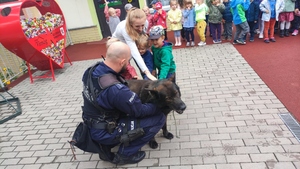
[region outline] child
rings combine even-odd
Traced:
[[[220,4],[219,1],[220,0],[208,0],[207,3],[207,5],[209,9],[209,15],[208,20],[210,29],[213,39],[213,43],[221,43],[221,30],[222,16],[223,18],[222,14],[225,9],[225,8],[224,4]]]
[[[263,39],[263,33],[264,27],[264,23],[261,19],[262,17],[262,13],[260,10],[258,23],[259,31],[259,39]],[[263,1],[261,0],[256,0],[260,2],[257,4],[259,4]]]
[[[154,64],[153,57],[152,53],[148,50],[149,48],[148,36],[144,34],[142,34],[136,42],[137,47],[148,69],[152,74],[154,76],[156,76],[155,70],[153,70]],[[147,76],[143,73],[141,73],[143,78],[148,80]]]
[[[113,34],[117,26],[120,22],[120,18],[119,18],[121,14],[121,10],[120,9],[116,9],[112,8],[113,7],[108,8],[108,3],[110,3],[105,0],[106,5],[105,6],[104,12],[106,19],[106,21],[109,26],[111,34]]]
[[[145,13],[147,18],[148,24],[148,26],[146,32],[148,34],[150,29],[154,24],[153,16],[154,15],[150,14],[150,10],[149,10],[148,6],[145,6],[143,9],[143,10]]]
[[[175,79],[175,73],[176,67],[175,62],[173,59],[172,48],[172,44],[164,41],[164,32],[165,34],[164,29],[162,26],[158,25],[157,26],[153,26],[150,30],[149,35],[149,39],[150,39],[152,43],[152,47],[151,48],[153,53],[154,61],[154,69],[158,68],[158,79],[164,79],[172,77],[174,77],[174,81]]]
[[[128,14],[128,12],[132,7],[133,9],[133,5],[129,3],[127,3],[124,7],[125,10]]]
[[[274,37],[274,29],[275,23],[278,19],[279,13],[283,10],[284,6],[284,1],[282,0],[263,0],[260,4],[259,6],[261,11],[263,12],[262,15],[262,21],[264,21],[264,41],[265,43],[269,43],[270,41],[275,42],[277,42],[276,41]],[[269,34],[268,32],[270,32],[270,36]]]
[[[294,19],[295,1],[296,0],[285,0],[284,2],[284,6],[283,11],[279,14],[280,28],[280,37],[284,38],[283,37],[285,36],[288,37],[289,35],[289,30],[291,25],[291,21],[295,20]]]
[[[227,40],[231,41],[232,37],[232,24],[233,18],[232,14],[230,10],[230,1],[228,0],[223,0],[223,3],[225,7],[225,9],[223,13],[223,23],[224,35],[224,39]]]
[[[177,8],[178,6],[177,0],[170,0],[170,8],[171,8],[167,14],[167,19],[168,19],[170,23],[169,28],[170,30],[174,31],[175,42],[175,46],[181,46],[181,41],[180,32],[182,28],[181,19],[182,19],[182,15],[181,10]]]
[[[250,0],[250,4],[248,10],[245,12],[247,20],[250,30],[250,37],[249,41],[252,42],[254,41],[254,37],[255,33],[254,34],[256,23],[258,22],[259,12],[260,11],[259,8],[259,4],[256,2],[258,1]],[[244,38],[245,41],[246,39],[247,33]]]
[[[167,33],[166,16],[167,18],[166,13],[162,8],[162,6],[161,2],[157,2],[155,5],[156,9],[156,13],[154,15],[154,25],[160,25],[164,28],[165,34],[164,32],[165,38],[165,40],[168,40],[167,35]]]
[[[233,44],[240,44],[245,45],[246,43],[244,40],[245,35],[249,32],[249,26],[247,20],[245,16],[245,11],[248,10],[250,4],[250,0],[245,0],[247,1],[241,0],[231,0],[230,4],[233,17],[233,22],[236,28],[236,32],[235,32]]]
[[[195,18],[195,12],[192,4],[192,0],[185,0],[184,3],[184,8],[182,14],[183,12],[183,26],[185,38],[187,42],[186,45],[187,47],[196,45],[195,44],[194,41],[194,36]],[[191,39],[191,43],[190,41]]]
[[[205,33],[206,25],[207,25],[205,20],[206,18],[206,13],[208,12],[208,8],[206,4],[202,1],[204,0],[197,0],[195,6],[195,12],[197,25],[196,26],[197,32],[200,38],[200,43],[199,41],[198,46],[205,46],[206,44],[206,40]]]
[[[155,14],[156,12],[156,6],[155,6],[158,1],[159,0],[152,0],[150,4],[152,9],[153,9],[153,13],[151,14]]]
[[[294,19],[292,22],[291,30],[292,32],[292,36],[294,36],[298,35],[298,31],[300,24],[300,10],[299,12],[300,4],[300,0],[296,0],[295,5],[295,7],[294,14],[295,12]]]

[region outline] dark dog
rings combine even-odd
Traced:
[[[170,79],[170,80],[165,79],[163,80],[152,81],[150,80],[127,80],[129,88],[138,95],[143,103],[153,103],[157,105],[158,105],[166,116],[173,110],[180,114],[182,114],[186,107],[185,103],[181,100],[181,95],[179,87]],[[168,139],[172,139],[173,138],[173,134],[167,131],[167,126],[166,122],[162,129],[164,137]],[[149,146],[154,149],[158,147],[158,145],[154,137],[153,139],[149,141]]]

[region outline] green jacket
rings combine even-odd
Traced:
[[[215,23],[213,24],[221,23],[222,21],[223,14],[222,16],[222,14],[225,9],[225,7],[223,3],[219,4],[219,6],[213,5],[211,0],[207,0],[206,2],[209,9],[209,13],[208,22],[210,23]]]
[[[174,73],[176,69],[176,66],[173,58],[172,49],[172,43],[165,42],[163,47],[159,48],[155,48],[153,45],[152,48],[151,47],[153,53],[154,61],[154,69],[158,68],[158,79],[166,79],[167,75],[170,73]]]

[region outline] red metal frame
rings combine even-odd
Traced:
[[[53,67],[52,62],[53,62],[51,58],[49,56],[49,60],[50,70],[46,71],[43,75],[39,76],[33,76],[31,70],[30,63],[26,61],[26,64],[28,69],[28,73],[30,78],[30,82],[33,83],[34,81],[34,79],[39,79],[52,78],[52,81],[55,81],[55,76]],[[65,49],[64,48],[64,53],[67,58],[68,62],[69,62],[71,66],[72,64],[72,63]],[[48,74],[52,73],[51,74],[51,75]]]
[[[19,57],[26,61],[31,82],[33,84],[33,79],[42,78],[52,78],[53,82],[55,80],[54,69],[59,69],[63,68],[64,64],[64,56],[66,56],[69,63],[72,65],[71,61],[67,54],[65,49],[66,39],[66,23],[62,12],[59,6],[55,0],[42,0],[38,1],[34,0],[20,0],[17,1],[0,4],[0,11],[6,8],[10,8],[10,13],[6,16],[2,16],[0,12],[0,41],[3,46]],[[20,19],[23,14],[23,9],[33,7],[38,9],[43,16],[48,12],[62,16],[63,23],[61,26],[53,28],[51,32],[46,29],[46,32],[35,37],[27,37],[24,32],[20,23]],[[57,42],[61,41],[64,40],[61,48],[62,50],[60,51],[62,56],[58,58],[54,56],[55,60],[50,57],[50,54],[45,54],[41,51],[54,45],[58,45]],[[42,76],[33,77],[31,71],[29,64],[34,66],[39,70],[44,71],[48,70],[48,73]]]

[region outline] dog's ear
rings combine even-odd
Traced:
[[[171,76],[171,77],[168,78],[168,80],[174,83],[175,83],[175,74],[174,72]]]
[[[146,92],[147,90],[149,94],[153,97],[157,99],[159,98],[159,93],[156,89],[155,91],[155,87],[154,89],[146,88],[145,87]]]

